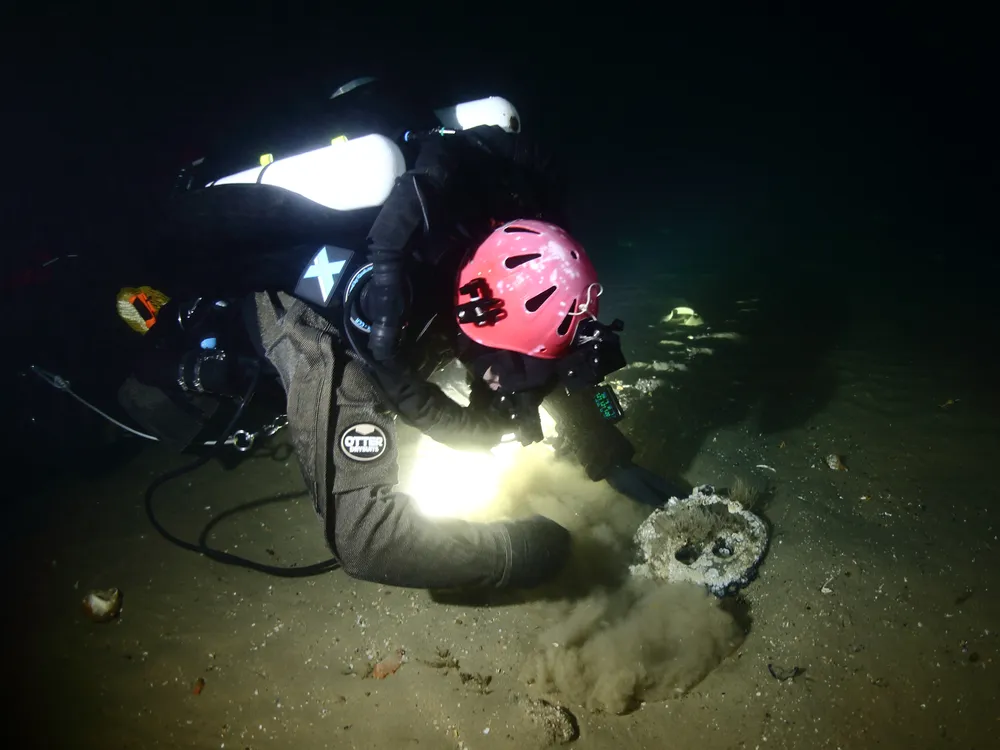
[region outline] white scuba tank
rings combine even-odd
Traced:
[[[405,159],[400,149],[392,140],[380,135],[369,135],[350,140],[337,139],[329,146],[273,161],[211,182],[206,187],[229,184],[263,184],[281,187],[334,210],[349,211],[380,206],[386,201],[396,181],[406,170]]]
[[[353,139],[337,138],[328,146],[277,160],[270,160],[269,156],[262,157],[262,165],[211,181],[206,187],[230,184],[263,184],[281,187],[334,210],[349,211],[381,206],[387,199],[396,181],[406,170],[405,159],[399,147],[390,138],[373,134]],[[495,125],[510,133],[521,132],[520,119],[514,104],[501,97],[492,96],[435,110],[435,114],[444,127],[453,130],[463,130],[483,125]]]
[[[508,133],[519,133],[521,129],[520,118],[517,110],[512,103],[503,97],[492,96],[481,99],[462,103],[448,107],[435,110],[435,114],[444,127],[456,130],[464,130],[483,125],[499,126]]]
[[[338,211],[350,211],[381,206],[387,200],[396,180],[406,172],[405,158],[396,143],[381,135],[373,134],[353,139],[338,137],[328,146],[276,160],[268,154],[261,157],[261,165],[210,182],[205,187],[233,184],[260,184],[276,186],[296,193],[314,202]],[[355,254],[354,250],[327,244],[318,248],[302,272],[294,292],[297,297],[322,306],[334,304],[338,300],[337,290]],[[488,97],[435,110],[435,114],[444,128],[441,134],[487,125],[499,126],[508,133],[520,133],[520,118],[514,105],[502,97]],[[354,282],[370,265],[355,273]]]
[[[291,191],[319,204],[338,211],[349,211],[380,206],[385,202],[396,181],[406,170],[406,161],[398,146],[384,135],[367,135],[353,139],[337,138],[328,146],[268,162],[262,156],[262,165],[218,179],[205,186],[244,184],[274,185]],[[434,113],[444,127],[454,130],[465,130],[482,125],[497,125],[509,133],[518,133],[521,129],[521,120],[514,105],[499,95],[438,109]]]

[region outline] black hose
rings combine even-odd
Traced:
[[[288,567],[269,565],[211,548],[206,543],[207,534],[213,523],[201,536],[198,543],[188,542],[172,534],[156,518],[153,506],[154,493],[166,483],[195,470],[206,464],[214,455],[209,453],[186,465],[166,472],[152,481],[144,494],[144,502],[147,518],[156,531],[166,540],[183,549],[201,554],[219,563],[240,567],[273,576],[287,578],[300,578],[326,573],[339,567],[339,562],[334,558],[304,567]],[[231,434],[256,389],[260,370],[259,364],[255,368],[249,386],[234,415],[225,428],[216,444],[216,450],[221,450],[227,437]],[[303,491],[284,493],[269,499],[275,501],[293,498],[307,494]],[[258,501],[253,505],[259,505],[264,501]]]

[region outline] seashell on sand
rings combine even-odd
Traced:
[[[843,457],[837,454],[829,454],[825,460],[828,467],[833,470],[846,471],[847,468],[843,461]]]
[[[105,590],[93,590],[86,595],[81,603],[85,615],[93,622],[102,623],[112,620],[118,617],[121,611],[123,595],[119,589],[113,588]]]

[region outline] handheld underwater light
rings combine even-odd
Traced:
[[[412,465],[403,468],[400,488],[412,497],[423,514],[433,517],[485,521],[494,519],[501,515],[502,488],[505,478],[516,472],[525,450],[555,450],[546,443],[526,448],[511,436],[487,452],[458,450],[441,444],[422,434],[418,439]],[[555,420],[542,408],[540,412],[543,431],[547,439],[555,436]]]

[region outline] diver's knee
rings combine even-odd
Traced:
[[[370,566],[366,557],[364,545],[351,535],[345,534],[328,534],[327,538],[328,544],[339,563],[341,570],[349,576],[361,580],[371,580]]]

